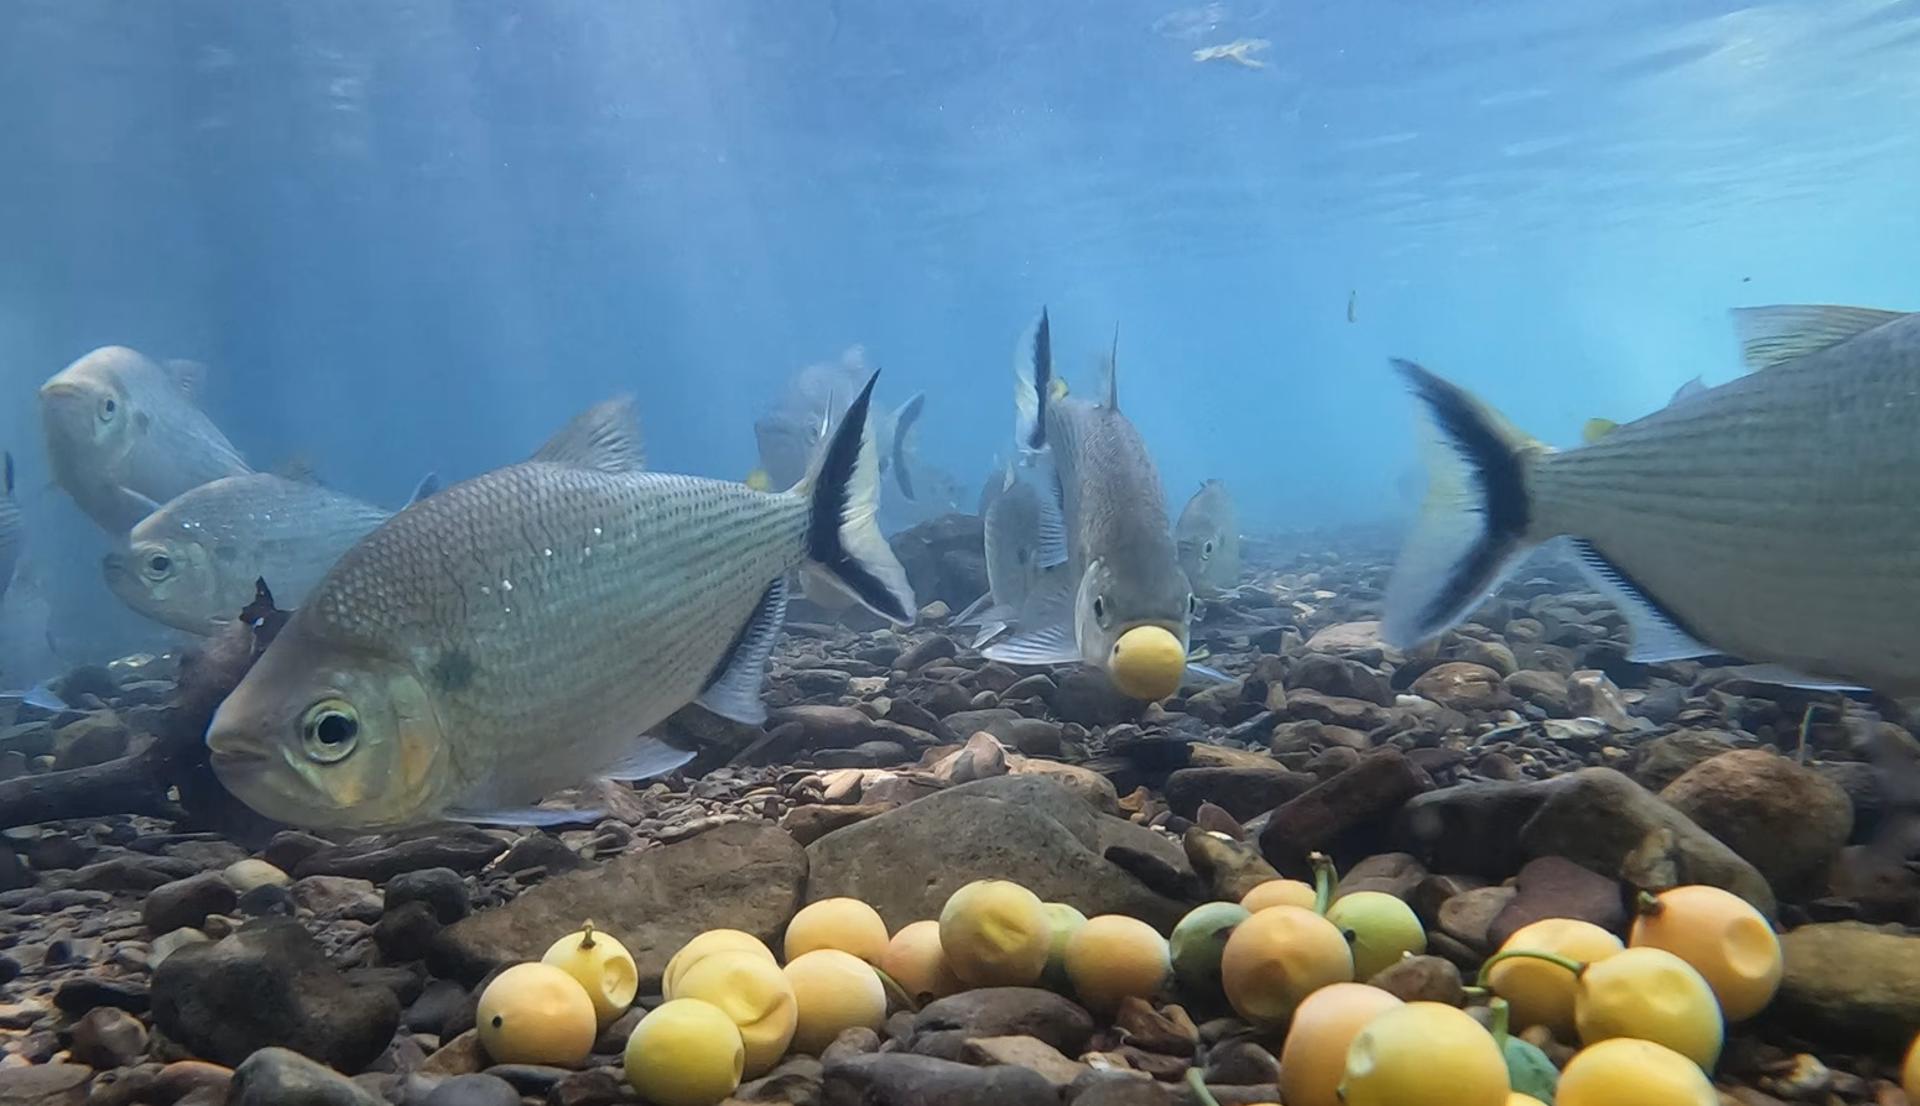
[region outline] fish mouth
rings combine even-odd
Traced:
[[[1187,650],[1175,632],[1160,624],[1146,623],[1134,625],[1121,634],[1113,646],[1108,659],[1108,667],[1116,686],[1128,696],[1146,701],[1155,701],[1169,697],[1178,691],[1187,661]]]

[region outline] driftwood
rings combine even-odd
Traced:
[[[290,614],[275,608],[264,581],[258,583],[256,600],[227,631],[181,657],[174,695],[153,733],[138,735],[129,754],[97,765],[0,781],[0,829],[64,819],[130,814],[163,816],[248,838],[273,825],[241,805],[219,783],[212,770],[203,737],[219,705],[247,673]]]

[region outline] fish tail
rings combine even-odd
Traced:
[[[1546,449],[1468,392],[1413,363],[1399,359],[1392,362],[1424,405],[1428,432],[1427,454],[1429,486],[1423,509],[1408,538],[1387,590],[1382,637],[1405,648],[1431,638],[1465,618],[1501,581],[1537,539],[1528,536],[1534,512],[1528,485],[1528,468]]]
[[[1054,400],[1050,340],[1050,320],[1044,307],[1041,314],[1031,331],[1024,335],[1016,351],[1015,363],[1016,439],[1018,447],[1025,453],[1037,453],[1046,448],[1046,405]]]
[[[876,613],[900,625],[912,622],[917,607],[906,574],[879,528],[876,517],[880,487],[878,453],[868,416],[877,371],[843,416],[810,473],[794,491],[811,499],[806,556],[817,571],[809,576],[825,578]]]
[[[917,498],[912,484],[908,458],[912,450],[912,434],[924,408],[924,393],[916,393],[901,406],[896,415],[895,431],[892,443],[891,469],[897,482],[907,500],[913,501]]]

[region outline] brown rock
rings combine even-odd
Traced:
[[[1506,677],[1504,681],[1508,693],[1521,701],[1532,704],[1553,717],[1565,718],[1572,715],[1567,678],[1559,673],[1536,669],[1529,669],[1514,672]]]
[[[1090,1070],[1087,1066],[1070,1059],[1048,1044],[1028,1036],[1002,1036],[970,1039],[967,1043],[968,1062],[983,1065],[1012,1065],[1033,1071],[1056,1088],[1065,1088]]]
[[[88,1097],[88,1083],[93,1074],[91,1069],[78,1064],[51,1063],[24,1067],[0,1068],[0,1106],[84,1106]]]
[[[803,846],[835,830],[864,821],[892,809],[891,805],[872,803],[856,804],[812,804],[793,807],[781,820],[781,826],[799,843]]]
[[[1183,817],[1194,818],[1202,803],[1211,802],[1242,821],[1258,816],[1306,792],[1318,782],[1314,776],[1290,771],[1264,755],[1262,764],[1231,767],[1190,767],[1173,772],[1168,778],[1165,789],[1169,808]]]
[[[1465,712],[1496,710],[1508,704],[1508,695],[1500,673],[1483,665],[1460,661],[1438,664],[1421,675],[1412,685],[1411,691],[1450,709]]]
[[[1465,1003],[1464,982],[1460,968],[1448,960],[1432,955],[1407,957],[1374,976],[1369,983],[1408,1002],[1423,1001],[1459,1006]]]
[[[1325,781],[1274,810],[1260,836],[1260,847],[1267,860],[1285,874],[1303,874],[1310,870],[1308,854],[1332,848],[1343,836],[1363,826],[1392,818],[1402,805],[1425,789],[1428,779],[1395,749],[1385,747],[1361,758],[1353,767]]]
[[[1489,947],[1500,948],[1512,933],[1536,921],[1551,918],[1566,918],[1588,922],[1624,936],[1628,920],[1622,886],[1616,881],[1560,857],[1545,857],[1531,861],[1521,869],[1515,882],[1519,892],[1488,928]]]
[[[1777,891],[1788,894],[1814,889],[1852,833],[1854,808],[1844,789],[1821,774],[1774,753],[1758,749],[1729,751],[1695,766],[1669,785],[1660,796],[1759,869]]]
[[[540,958],[557,933],[571,932],[587,917],[620,938],[635,957],[642,989],[656,987],[669,957],[700,932],[717,927],[741,929],[774,943],[797,908],[807,880],[807,856],[791,836],[774,827],[740,822],[720,826],[675,844],[625,855],[591,869],[552,877],[500,907],[477,913],[436,934],[429,958],[437,974],[472,982],[502,963]],[[839,832],[854,832],[883,820],[883,816]]]
[[[425,1075],[456,1076],[483,1071],[491,1062],[475,1029],[468,1029],[444,1044],[427,1057],[419,1070]]]
[[[1874,1047],[1892,1053],[1909,1045],[1920,1032],[1920,938],[1892,928],[1881,930],[1852,922],[1803,926],[1781,936],[1785,972],[1774,1013],[1812,1038],[1844,1048]]]
[[[1438,920],[1442,931],[1478,951],[1485,952],[1494,947],[1490,942],[1489,931],[1494,921],[1518,895],[1518,891],[1510,887],[1496,886],[1467,891],[1448,899],[1440,908]]]
[[[1724,735],[1714,730],[1682,730],[1653,739],[1640,747],[1638,764],[1633,773],[1635,780],[1652,791],[1659,792],[1696,765],[1733,749],[1735,745]]]
[[[1250,890],[1261,883],[1281,878],[1278,872],[1251,846],[1235,838],[1193,827],[1182,838],[1183,849],[1194,870],[1215,899],[1237,902]]]

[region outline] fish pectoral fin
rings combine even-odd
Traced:
[[[1008,663],[1026,665],[1043,665],[1076,663],[1082,660],[1075,634],[1071,623],[1056,623],[1033,629],[1023,629],[1012,637],[987,647],[981,654],[988,659]]]
[[[118,485],[115,490],[134,507],[149,515],[159,510],[162,504],[147,496],[122,485]]]
[[[1034,563],[1038,568],[1045,569],[1068,563],[1069,553],[1062,491],[1057,472],[1049,457],[1038,464],[1033,478],[1040,482],[1037,495],[1039,514]]]
[[[1798,359],[1830,347],[1905,316],[1906,312],[1835,305],[1777,305],[1736,309],[1732,312],[1744,362],[1750,371],[1758,371]]]
[[[1566,542],[1573,561],[1592,585],[1619,609],[1629,626],[1631,639],[1628,659],[1638,663],[1653,663],[1714,655],[1718,652],[1685,628],[1668,608],[1615,565],[1590,542],[1575,538]]]
[[[662,738],[651,736],[641,736],[623,757],[600,772],[603,778],[622,781],[636,781],[654,778],[676,770],[694,759],[696,750],[682,748]]]
[[[572,420],[534,454],[531,460],[611,473],[637,472],[645,469],[645,460],[635,404],[631,397],[621,397],[597,404]]]
[[[788,587],[784,574],[770,584],[696,701],[701,706],[728,719],[751,725],[765,723],[767,713],[760,694],[765,683],[769,658],[781,632],[788,604]]]
[[[956,626],[964,626],[976,624],[979,620],[981,615],[993,606],[993,594],[990,590],[972,602],[957,615],[953,617],[952,624]]]
[[[556,828],[563,827],[590,827],[605,819],[609,813],[599,809],[528,806],[517,808],[500,808],[496,809],[457,807],[449,808],[445,814],[448,819],[479,824],[518,827]]]
[[[1189,685],[1202,684],[1217,684],[1230,682],[1232,678],[1225,673],[1204,665],[1189,662],[1184,669],[1184,683]]]
[[[991,621],[982,623],[979,631],[969,647],[978,651],[1006,631],[1009,625],[1003,621]]]
[[[915,501],[917,497],[913,486],[909,469],[908,457],[913,451],[915,429],[924,407],[924,393],[916,393],[899,408],[895,417],[895,427],[891,448],[891,465],[894,478],[907,500]]]

